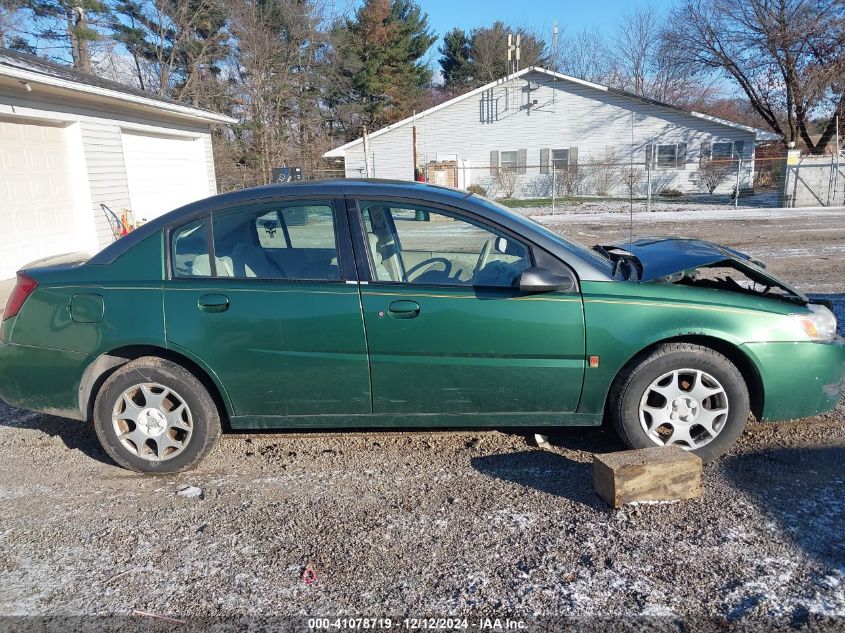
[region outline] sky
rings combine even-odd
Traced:
[[[612,33],[622,15],[638,6],[651,6],[664,12],[673,4],[672,0],[579,0],[550,1],[546,0],[417,0],[422,8],[428,15],[431,28],[441,39],[429,50],[430,64],[435,66],[439,57],[437,50],[444,34],[456,26],[468,30],[480,26],[489,26],[498,19],[516,27],[523,26],[544,36],[547,41],[551,40],[553,23],[556,18],[559,26],[571,32],[577,32],[586,27],[597,27],[606,34]]]

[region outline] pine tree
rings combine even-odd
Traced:
[[[133,58],[139,82],[143,88],[182,101],[190,101],[194,106],[219,107],[219,85],[220,65],[229,53],[229,34],[226,28],[227,14],[221,0],[114,0],[111,25],[112,37],[123,45]]]
[[[26,0],[23,4],[23,9],[31,14],[32,37],[37,40],[35,44],[30,44],[34,50],[39,50],[38,39],[54,45],[64,51],[69,51],[74,68],[84,72],[92,72],[90,43],[99,40],[101,36],[99,28],[106,20],[109,13],[108,7],[99,0]],[[61,55],[50,54],[50,57],[62,59]]]
[[[439,61],[442,71],[445,89],[450,91],[463,89],[472,83],[472,65],[470,60],[471,52],[471,39],[463,29],[455,28],[445,34],[443,44],[439,50],[441,57]]]
[[[361,125],[378,128],[410,115],[430,84],[432,72],[421,59],[437,38],[429,31],[427,16],[413,0],[365,0],[352,19],[346,19],[335,26],[332,33],[335,46],[335,89],[328,98],[338,115],[338,121],[349,136],[358,135]]]
[[[450,91],[462,91],[480,86],[510,74],[512,70],[507,58],[508,34],[520,35],[520,56],[519,67],[523,68],[536,65],[546,65],[549,61],[546,43],[540,38],[524,29],[511,27],[497,20],[492,26],[473,29],[469,37],[463,30],[455,29],[448,33],[440,50],[442,56],[439,61],[444,77],[444,88]]]

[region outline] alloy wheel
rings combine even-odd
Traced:
[[[645,391],[641,399],[639,409],[639,421],[648,438],[657,445],[676,445],[687,450],[698,449],[713,441],[723,429],[728,418],[729,408],[728,396],[723,386],[710,374],[700,370],[687,368],[673,370],[663,374],[653,381]]]
[[[113,409],[112,420],[117,438],[126,449],[135,455],[149,461],[164,461],[179,455],[187,446],[191,439],[193,428],[192,414],[186,402],[178,393],[163,385],[156,383],[141,383],[126,389],[117,400]]]

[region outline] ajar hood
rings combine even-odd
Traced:
[[[705,267],[728,266],[736,268],[754,282],[770,287],[778,287],[804,301],[808,300],[806,296],[783,281],[767,272],[764,264],[737,250],[699,239],[667,237],[641,237],[630,241],[623,241],[600,247],[607,253],[623,257],[632,255],[639,264],[641,271],[640,280],[646,282]]]

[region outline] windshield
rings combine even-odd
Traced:
[[[503,205],[476,194],[472,194],[473,200],[491,207],[501,213],[507,214],[510,218],[551,239],[561,243],[577,255],[589,261],[612,277],[614,273],[614,264],[600,253],[590,249],[577,242],[568,239],[552,231],[542,224],[531,218],[518,213]]]

